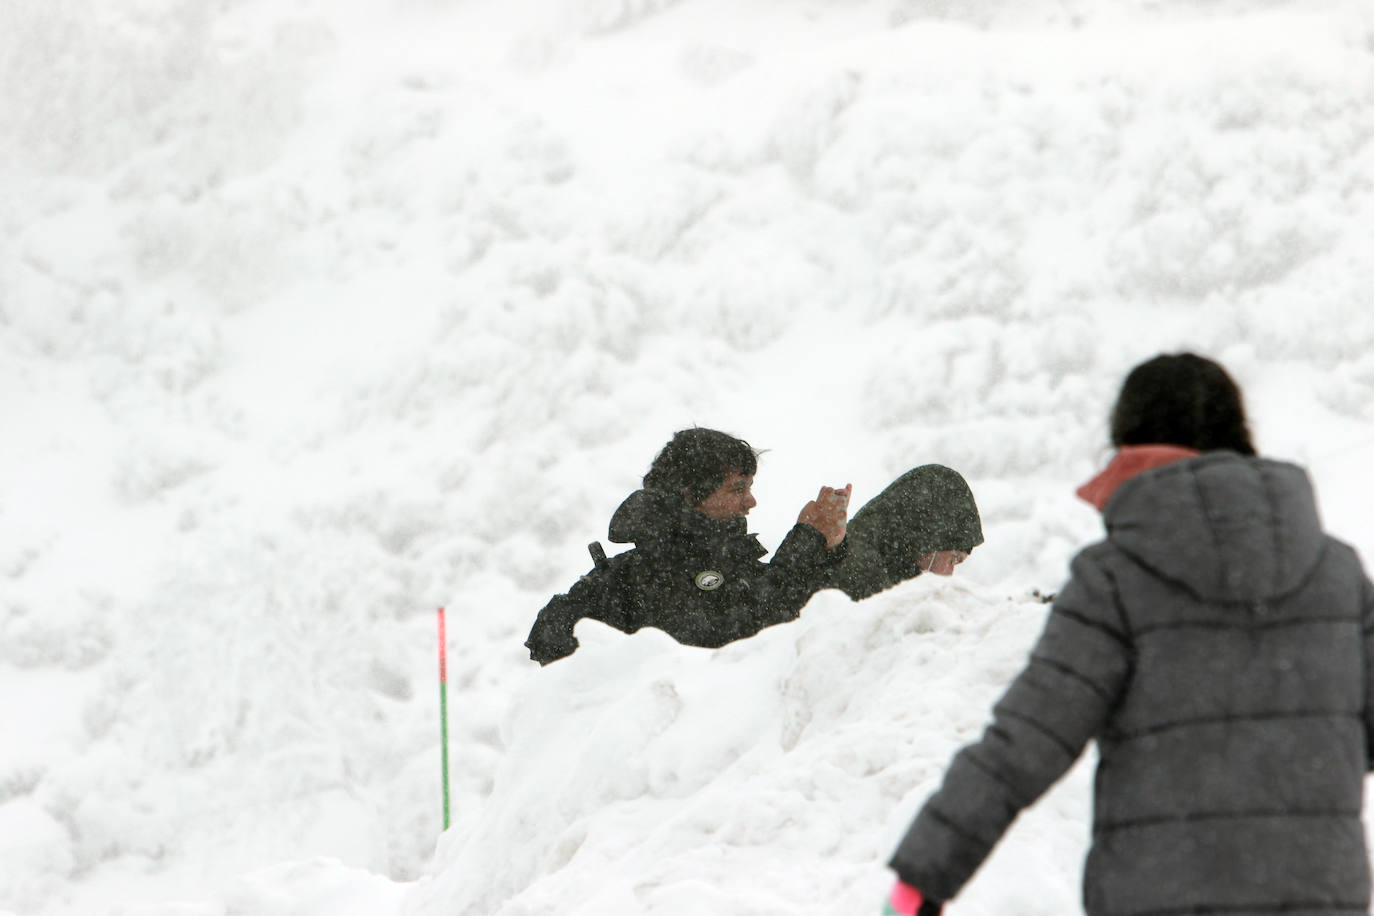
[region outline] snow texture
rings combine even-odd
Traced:
[[[1361,0],[798,0],[513,0],[506,2],[259,0],[10,0],[0,18],[0,495],[0,916],[531,916],[535,913],[824,916],[875,911],[891,877],[883,864],[910,817],[1021,663],[1074,552],[1100,535],[1100,521],[1071,491],[1106,459],[1106,413],[1124,372],[1156,352],[1189,349],[1220,359],[1244,386],[1260,450],[1310,467],[1328,528],[1363,549],[1374,545],[1374,307],[1374,10]],[[960,469],[978,497],[988,539],[951,580],[917,580],[859,604],[822,592],[797,621],[716,651],[681,647],[653,630],[628,637],[584,621],[576,656],[540,670],[520,646],[538,608],[590,566],[585,550],[672,431],[695,424],[728,429],[764,449],[751,525],[774,547],[819,485],[851,483],[860,502],[910,466],[935,461]],[[960,915],[1073,913],[1087,834],[1090,756],[1022,818],[949,912]],[[447,607],[452,828],[442,835],[435,608]]]

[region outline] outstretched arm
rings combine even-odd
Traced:
[[[525,643],[532,659],[543,665],[573,653],[578,648],[578,641],[574,635],[575,624],[582,618],[593,618],[628,633],[635,630],[619,591],[615,586],[615,578],[603,555],[597,567],[579,579],[567,593],[554,596],[539,613]]]
[[[845,555],[844,540],[847,523],[847,508],[853,485],[842,488],[822,487],[817,497],[803,507],[796,524],[775,553],[753,595],[749,635],[768,626],[796,619],[805,605],[815,593],[829,582],[834,569]]]
[[[993,720],[980,740],[960,750],[948,767],[941,787],[924,805],[889,862],[903,882],[938,900],[951,900],[993,848],[1013,819],[1070,768],[1088,741],[1100,732],[1130,674],[1131,644],[1110,579],[1091,558],[1081,554],[1073,563],[1073,577],[1057,598],[1029,662],[994,708]]]

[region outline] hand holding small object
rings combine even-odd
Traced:
[[[844,488],[821,487],[816,499],[807,503],[800,512],[797,520],[799,524],[808,524],[820,531],[825,536],[827,549],[834,549],[844,540],[847,523],[847,508],[852,490],[852,484],[846,484]]]

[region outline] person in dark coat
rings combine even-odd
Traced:
[[[1017,815],[1069,769],[1091,739],[1098,747],[1091,847],[1083,873],[1083,904],[1089,916],[1159,916],[1194,913],[1354,916],[1369,911],[1370,871],[1361,814],[1374,725],[1374,592],[1354,549],[1322,532],[1308,475],[1295,465],[1254,455],[1239,391],[1220,365],[1185,352],[1150,359],[1128,374],[1110,419],[1115,458],[1078,494],[1102,510],[1107,537],[1078,554],[1026,667],[995,706],[991,726],[952,760],[937,792],[923,805],[889,862],[899,878],[885,911],[935,915],[967,882]]]
[[[866,504],[849,520],[845,542],[845,555],[832,574],[828,585],[842,590],[855,602],[927,572],[948,577],[984,539],[980,515],[969,485],[956,470],[937,464],[926,464],[907,471]]]
[[[572,632],[578,619],[592,618],[627,633],[654,626],[687,646],[716,647],[755,635],[763,628],[795,619],[814,593],[825,585],[843,557],[850,488],[822,487],[816,499],[807,503],[770,562],[760,561],[767,551],[746,528],[746,513],[756,505],[751,489],[757,466],[757,455],[747,442],[717,430],[694,428],[677,432],[656,457],[639,490],[631,494],[615,512],[609,526],[610,541],[636,546],[611,558],[598,558],[596,567],[565,594],[556,596],[540,611],[525,643],[533,659],[543,665],[573,653],[579,644]]]

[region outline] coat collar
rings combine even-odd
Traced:
[[[1091,504],[1100,511],[1104,510],[1110,499],[1120,485],[1141,473],[1177,461],[1195,457],[1201,453],[1189,448],[1166,444],[1124,445],[1101,472],[1076,490],[1076,495]]]

